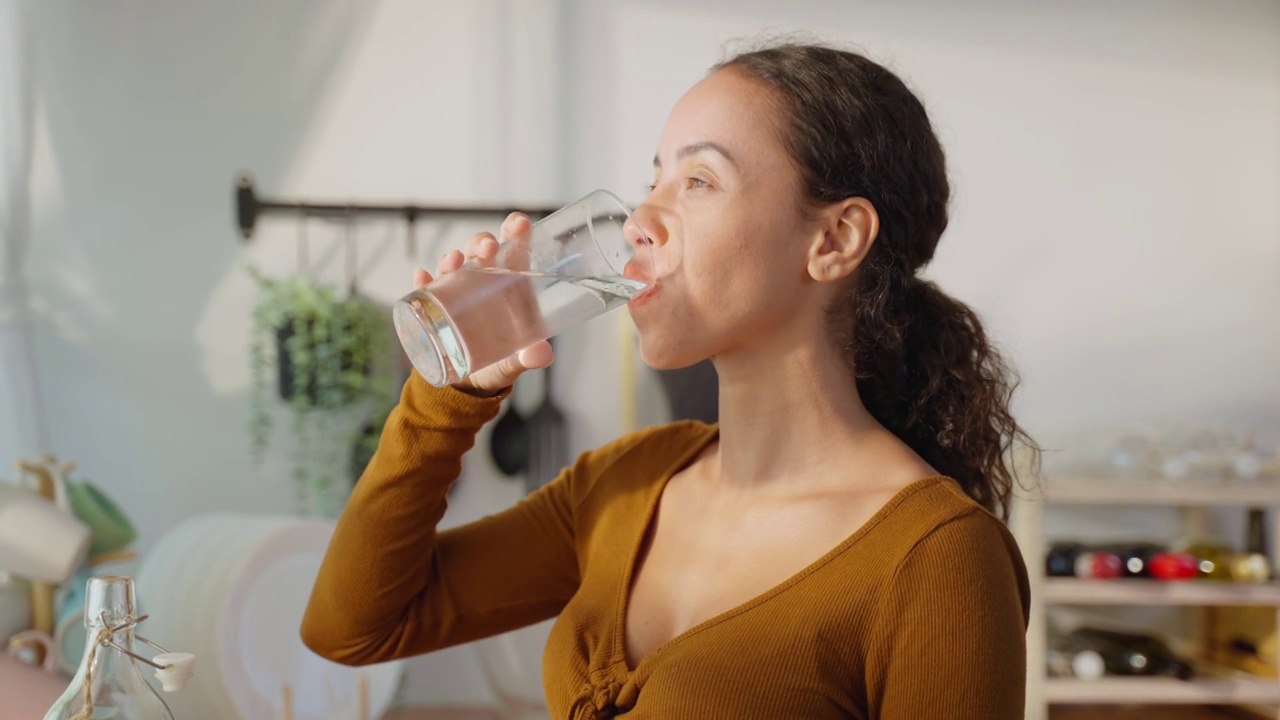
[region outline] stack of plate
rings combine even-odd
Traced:
[[[333,522],[264,515],[222,514],[194,517],[171,530],[146,557],[135,579],[140,612],[151,615],[138,632],[172,651],[196,654],[196,675],[181,692],[164,695],[175,715],[189,720],[270,719],[284,717],[284,688],[291,688],[295,720],[357,719],[360,676],[367,677],[370,718],[379,718],[391,705],[403,670],[398,662],[353,668],[326,661],[304,647],[298,634],[302,616],[333,528]]]

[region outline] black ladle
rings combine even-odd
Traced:
[[[492,458],[499,471],[509,477],[519,475],[528,467],[530,447],[530,435],[527,422],[516,406],[514,392],[508,399],[507,408],[494,425],[490,440],[490,449]]]
[[[525,489],[528,494],[554,479],[568,463],[567,418],[553,401],[552,368],[548,367],[542,371],[544,381],[542,402],[528,418],[529,456],[525,476]]]

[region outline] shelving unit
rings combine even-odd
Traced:
[[[1016,497],[1011,516],[1011,528],[1018,540],[1028,568],[1032,600],[1027,640],[1027,681],[1026,720],[1048,720],[1050,705],[1141,704],[1182,705],[1230,705],[1268,708],[1268,717],[1280,718],[1280,679],[1247,677],[1237,673],[1185,681],[1169,678],[1106,678],[1094,681],[1046,677],[1047,638],[1046,607],[1056,605],[1164,606],[1262,606],[1275,608],[1280,627],[1280,583],[1252,584],[1196,580],[1168,582],[1134,579],[1090,580],[1045,577],[1044,513],[1047,505],[1158,506],[1182,508],[1186,521],[1202,531],[1204,508],[1226,506],[1280,508],[1280,486],[1265,483],[1255,484],[1210,485],[1057,479],[1048,481],[1037,498]],[[1271,533],[1271,559],[1280,558],[1280,532]]]
[[[1202,606],[1280,606],[1280,583],[1253,584],[1206,581],[1169,582],[1157,580],[1130,579],[1106,580],[1081,580],[1073,578],[1045,578],[1041,587],[1041,595],[1047,604],[1098,605],[1179,605]]]
[[[1077,480],[1056,480],[1044,489],[1046,502],[1062,505],[1117,505],[1202,507],[1219,506],[1265,507],[1280,505],[1280,487],[1271,482],[1229,484],[1156,482]]]
[[[1140,704],[1232,704],[1265,705],[1280,704],[1280,683],[1269,680],[1223,680],[1207,679],[1184,681],[1173,678],[1104,678],[1092,681],[1060,678],[1049,678],[1045,685],[1045,704],[1099,704],[1103,703]]]

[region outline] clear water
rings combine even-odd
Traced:
[[[406,330],[401,317],[396,317],[401,339],[420,372],[436,385],[455,381],[540,340],[549,338],[628,302],[649,286],[645,283],[618,276],[574,277],[538,272],[467,268],[439,277],[428,289],[412,294],[408,302],[418,327]],[[441,355],[448,367],[438,368]]]

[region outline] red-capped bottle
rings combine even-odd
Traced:
[[[1077,556],[1075,563],[1075,571],[1076,577],[1094,579],[1110,579],[1120,577],[1124,571],[1124,564],[1121,558],[1114,553],[1108,552],[1097,551],[1093,552],[1084,552]]]
[[[1148,564],[1148,570],[1151,576],[1163,580],[1186,580],[1196,578],[1199,573],[1199,562],[1197,558],[1187,553],[1179,552],[1164,552],[1153,556]]]

